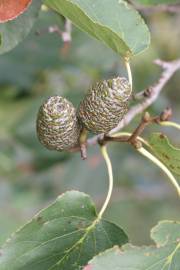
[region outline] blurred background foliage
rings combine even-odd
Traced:
[[[4,241],[12,232],[28,220],[39,210],[47,205],[61,193],[67,190],[77,189],[91,195],[99,208],[102,204],[107,191],[107,172],[98,147],[91,147],[88,151],[88,157],[87,161],[81,161],[79,153],[72,154],[47,151],[37,140],[35,127],[38,108],[45,98],[53,94],[63,95],[77,105],[90,85],[98,79],[107,78],[120,74],[126,75],[123,65],[117,55],[97,41],[91,38],[74,27],[72,43],[69,51],[65,54],[60,36],[55,33],[50,35],[47,30],[49,26],[56,25],[63,29],[63,18],[52,12],[40,12],[40,18],[28,38],[12,51],[0,57],[0,244]],[[123,227],[134,244],[146,244],[150,242],[149,229],[162,219],[179,219],[179,207],[176,194],[165,176],[153,165],[142,157],[127,145],[119,144],[110,144],[108,148],[112,160],[115,178],[115,186],[111,203],[105,215],[107,219],[113,221]],[[150,28],[152,35],[151,47],[147,51],[133,59],[132,64],[135,91],[141,90],[156,81],[160,73],[160,69],[152,63],[154,59],[159,58],[166,60],[172,60],[180,56],[180,48],[179,44],[180,36],[180,16],[176,14],[154,13],[145,18]],[[179,122],[180,108],[180,77],[177,73],[166,87],[161,96],[150,109],[153,114],[157,114],[170,105],[173,109],[173,120]],[[180,145],[180,137],[175,129],[162,129],[176,146]],[[132,130],[138,122],[138,118],[125,130]],[[153,130],[160,130],[155,126],[145,132],[146,138]]]

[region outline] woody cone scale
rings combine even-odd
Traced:
[[[131,88],[129,83],[127,79],[123,77],[119,77],[115,78],[97,82],[92,88],[91,87],[81,103],[78,109],[78,117],[82,123],[85,128],[90,131],[97,134],[100,133],[107,133],[117,126],[119,122],[124,116],[127,112],[128,108],[128,104],[131,96]]]
[[[71,102],[64,98],[59,96],[52,96],[47,100],[43,103],[39,110],[37,118],[37,134],[40,142],[47,148],[51,150],[55,150],[59,151],[68,150],[78,145],[78,141],[80,133],[80,126],[77,117],[76,110]]]

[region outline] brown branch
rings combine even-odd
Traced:
[[[154,63],[162,67],[163,71],[157,83],[150,87],[148,87],[148,95],[147,92],[147,88],[145,91],[141,92],[143,96],[145,96],[144,100],[141,102],[133,106],[128,112],[125,116],[120,122],[117,127],[112,130],[109,134],[112,134],[119,131],[123,128],[127,126],[136,116],[146,110],[149,106],[153,104],[159,96],[164,87],[174,74],[176,71],[180,69],[180,59],[171,62],[167,62],[160,60],[155,60]],[[98,135],[91,138],[87,141],[87,145],[93,145],[97,144],[100,137],[101,136],[102,138],[102,135]]]
[[[148,125],[153,122],[154,119],[152,118],[151,117],[149,113],[148,112],[144,112],[146,113],[144,114],[140,123],[134,131],[128,140],[128,142],[132,143],[130,144],[135,144],[138,136],[140,136],[142,132],[143,132],[147,125]]]
[[[147,126],[148,126],[153,123],[158,124],[162,123],[163,121],[167,121],[171,118],[172,114],[172,110],[170,108],[166,108],[159,116],[153,116],[153,117],[147,112],[145,112],[139,124],[135,130],[133,131],[132,135],[122,135],[118,136],[104,135],[104,137],[103,138],[98,140],[98,143],[103,145],[109,142],[125,142],[130,144],[136,148],[138,148],[142,147],[142,144],[139,138]]]
[[[147,112],[145,112],[139,124],[132,134],[125,135],[113,136],[106,134],[102,134],[96,137],[97,139],[96,143],[97,143],[102,146],[110,142],[119,142],[128,143],[130,144],[137,149],[141,147],[142,147],[142,142],[139,138],[143,132],[146,127],[151,124],[160,124],[164,121],[169,121],[172,115],[172,111],[171,108],[167,108],[158,116],[153,116],[153,117]],[[74,152],[79,151],[81,152],[81,156],[83,160],[87,158],[87,137],[88,131],[84,128],[81,133],[79,141],[79,145],[75,147],[70,149],[69,152]]]

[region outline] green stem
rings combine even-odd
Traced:
[[[142,147],[136,150],[142,154],[142,155],[146,157],[159,167],[160,167],[169,178],[172,184],[173,184],[177,191],[179,196],[180,196],[180,187],[178,183],[172,174],[165,165],[149,152],[146,149]]]
[[[167,121],[163,121],[159,123],[161,124],[159,125],[166,126],[170,126],[175,128],[180,129],[180,124],[174,123],[176,122]]]
[[[101,218],[105,211],[108,205],[112,194],[113,186],[113,173],[112,168],[111,161],[108,155],[107,151],[106,146],[102,145],[104,146],[101,146],[101,151],[102,155],[104,158],[107,166],[109,178],[109,186],[107,196],[105,201],[98,215],[98,220],[101,219]]]
[[[132,79],[132,75],[129,59],[127,58],[125,58],[125,64],[128,75],[128,78],[131,89],[131,93],[132,91],[133,84]]]

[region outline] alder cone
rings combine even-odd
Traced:
[[[131,88],[129,83],[127,79],[122,77],[115,78],[98,82],[90,89],[84,99],[80,104],[78,111],[78,116],[80,120],[85,127],[87,129],[97,134],[100,133],[107,133],[111,130],[116,127],[119,122],[124,116],[128,110],[128,106],[129,100],[131,96]]]
[[[67,150],[79,144],[78,143],[80,132],[80,126],[77,117],[76,110],[71,102],[64,98],[59,96],[52,96],[40,107],[37,119],[37,134],[40,142],[47,148],[51,150],[55,150],[60,151]]]

